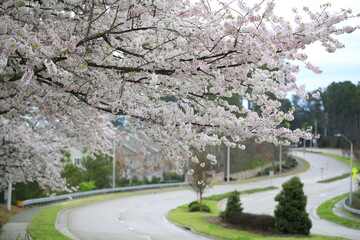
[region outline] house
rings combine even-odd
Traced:
[[[145,177],[149,180],[153,177],[156,177],[162,180],[164,171],[175,171],[175,167],[174,167],[172,162],[164,158],[160,147],[154,143],[145,142],[136,136],[131,134],[128,139],[123,145],[116,148],[116,160],[120,163],[121,167],[121,175],[125,178],[130,180],[136,176],[137,178],[142,179]],[[150,153],[150,155],[146,155],[143,150]]]
[[[82,158],[86,156],[86,154],[82,153],[84,152],[76,148],[72,147],[68,148],[67,150],[70,154],[70,159],[73,164],[79,167],[82,167],[81,160]]]

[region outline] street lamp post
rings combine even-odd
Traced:
[[[230,146],[227,146],[227,179],[226,177],[228,183],[230,180]]]
[[[353,156],[353,145],[352,141],[351,141],[346,137],[342,134],[335,134],[335,137],[343,137],[346,141],[350,143],[350,189],[349,202],[351,207],[352,201],[352,172],[353,164],[352,160]]]
[[[280,163],[279,169],[279,173],[282,173],[282,146],[280,143],[279,148],[279,165]]]
[[[113,155],[112,170],[112,188],[115,188],[115,169],[116,153],[116,138],[114,138],[113,143]]]

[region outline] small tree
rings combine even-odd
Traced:
[[[303,184],[298,177],[293,177],[282,185],[283,188],[281,192],[275,197],[275,201],[279,202],[275,210],[275,226],[276,230],[280,233],[291,234],[304,234],[308,235],[312,226],[311,221],[306,210],[307,197],[305,195],[303,191]]]
[[[239,192],[235,190],[229,197],[227,202],[226,209],[223,215],[225,219],[229,219],[234,213],[242,213],[243,209],[242,204],[240,201]]]
[[[199,201],[199,211],[203,211],[203,194],[210,181],[207,177],[206,179],[206,174],[208,166],[206,164],[206,153],[204,152],[196,152],[195,154],[199,162],[191,162],[190,165],[191,170],[188,171],[192,174],[190,178],[191,186],[196,193],[197,193]]]

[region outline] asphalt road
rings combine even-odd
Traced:
[[[209,239],[176,226],[168,222],[165,217],[168,211],[180,205],[187,203],[196,199],[196,195],[191,189],[175,191],[125,197],[105,201],[71,209],[63,213],[67,216],[59,216],[60,219],[66,217],[67,227],[74,239],[98,240],[102,239],[111,240],[141,240],[146,239],[150,240],[187,239],[195,240],[200,239]],[[350,168],[341,162],[329,157],[317,154],[310,153],[294,152],[299,156],[310,162],[311,166],[309,170],[298,175],[304,184],[304,190],[308,198],[307,209],[310,215],[313,225],[311,232],[324,235],[345,237],[351,239],[359,239],[360,230],[348,228],[320,219],[316,214],[316,207],[324,201],[349,191],[349,178],[331,183],[317,183],[319,180],[341,175],[348,172]],[[242,190],[264,187],[272,185],[280,189],[248,195],[241,195],[241,199],[245,212],[273,214],[276,204],[273,199],[281,189],[281,184],[291,177],[287,176],[253,182],[239,184],[217,185],[204,195],[211,195],[231,191],[235,189]]]

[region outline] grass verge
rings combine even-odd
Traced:
[[[343,179],[349,177],[349,173],[345,173],[347,174],[343,174],[343,175],[331,178],[320,181],[317,182],[319,183],[327,183],[332,182]]]
[[[84,205],[92,203],[99,201],[107,200],[115,198],[135,195],[142,194],[149,194],[159,192],[171,191],[174,190],[184,189],[187,187],[178,187],[176,188],[161,189],[155,190],[150,190],[134,192],[127,192],[108,195],[97,196],[81,200],[70,201],[68,202],[63,202],[57,205],[51,206],[40,211],[35,215],[29,225],[28,230],[29,234],[35,239],[67,240],[71,239],[63,235],[56,229],[55,225],[58,212],[63,209],[68,208]]]
[[[269,187],[261,188],[251,189],[238,192],[241,194],[251,194],[253,193],[265,191],[277,189],[277,187],[271,186]],[[203,198],[206,200],[212,200],[217,201],[221,200],[225,198],[227,198],[234,192],[229,192],[227,193],[214,195],[207,197]]]
[[[350,158],[334,154],[324,153],[321,154],[328,156],[333,157],[341,161],[350,166]],[[358,170],[360,167],[360,166],[357,160],[355,159],[353,159],[353,167],[356,167]]]
[[[360,222],[354,221],[350,219],[340,217],[334,214],[332,210],[335,204],[349,195],[348,193],[347,193],[331,199],[327,201],[320,205],[317,209],[317,213],[321,218],[340,224],[349,227],[356,228],[360,229]]]
[[[24,209],[20,208],[19,208],[15,206],[11,206],[11,211],[8,211],[7,206],[3,204],[0,204],[0,228],[14,215],[18,213]]]
[[[218,201],[212,200],[204,200],[204,203],[210,207],[212,212],[211,213],[195,212],[188,212],[188,205],[183,205],[170,211],[167,216],[168,219],[173,222],[187,228],[190,228],[194,231],[205,235],[209,235],[216,238],[231,240],[256,240],[260,239],[277,240],[292,240],[307,239],[318,240],[339,239],[343,239],[345,238],[340,238],[317,235],[312,234],[308,237],[301,238],[297,237],[268,237],[261,235],[239,230],[231,229],[224,228],[218,225],[212,224],[204,220],[203,217],[208,216],[218,216],[220,212],[217,208]]]

